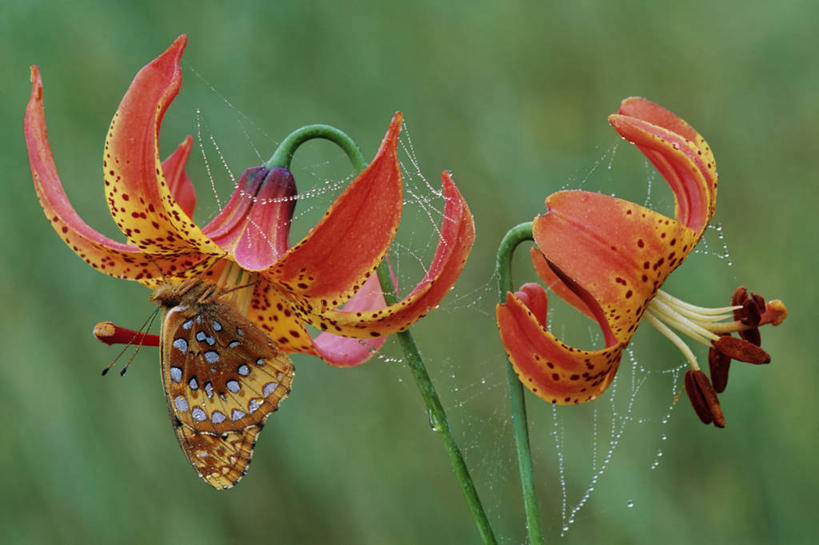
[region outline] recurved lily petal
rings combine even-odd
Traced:
[[[322,359],[332,365],[339,367],[349,367],[361,364],[371,357],[384,344],[386,337],[371,338],[367,339],[343,337],[324,332],[313,339],[316,350]],[[377,275],[373,275],[366,281],[362,287],[345,305],[343,311],[351,313],[362,311],[371,311],[387,307]]]
[[[396,113],[376,155],[370,164],[333,203],[322,219],[303,240],[290,249],[266,275],[320,311],[338,307],[349,299],[373,273],[389,248],[399,225],[402,209],[402,180],[396,154],[396,148],[403,115]]]
[[[547,330],[533,310],[524,303],[522,292],[507,295],[506,304],[497,306],[496,313],[501,338],[510,361],[521,382],[540,398],[555,404],[581,403],[595,399],[608,387],[617,370],[625,343],[618,342],[607,334],[607,346],[601,350],[589,351],[574,348],[562,343]],[[601,327],[605,334],[609,325],[601,320]]]
[[[113,219],[132,244],[153,255],[170,254],[193,251],[213,255],[223,254],[220,248],[205,236],[174,198],[164,174],[159,158],[158,139],[162,118],[169,105],[178,93],[182,80],[179,62],[187,39],[181,35],[165,52],[139,71],[125,95],[111,123],[106,141],[103,165],[107,199]]]
[[[452,287],[463,269],[472,246],[475,234],[473,218],[467,205],[448,173],[444,171],[442,178],[445,206],[439,241],[434,258],[425,276],[409,295],[401,301],[388,307],[367,312],[349,312],[334,310],[321,310],[311,307],[309,302],[299,302],[296,307],[304,320],[314,326],[331,333],[352,337],[364,338],[384,336],[404,330],[439,304]]]
[[[169,188],[174,199],[179,205],[188,217],[192,219],[196,203],[196,197],[194,188],[191,181],[187,175],[185,168],[187,162],[193,145],[193,140],[191,136],[187,136],[177,149],[162,163],[162,169]]]
[[[600,194],[581,191],[564,191],[551,195],[547,200],[548,212],[534,220],[533,231],[535,242],[551,265],[585,290],[593,302],[583,301],[593,312],[598,306],[614,335],[622,341],[631,337],[646,306],[664,280],[682,261],[695,245],[698,235],[683,224],[631,202]]]
[[[609,117],[610,123],[624,138],[635,144],[660,172],[671,188],[675,197],[675,218],[698,233],[699,239],[715,211],[717,188],[717,174],[713,154],[703,137],[676,115],[662,107],[644,99],[633,97],[623,101],[618,112]]]
[[[713,156],[705,140],[679,117],[659,106],[643,99],[632,98],[623,101],[618,113],[609,117],[610,122],[622,136],[636,145],[656,167],[670,185],[676,199],[675,220],[630,202],[604,195],[582,191],[561,191],[546,198],[548,212],[533,221],[533,237],[537,245],[531,252],[533,263],[543,282],[575,308],[599,323],[605,340],[605,348],[594,352],[582,351],[562,344],[544,328],[535,328],[524,297],[510,297],[507,304],[498,306],[499,327],[512,363],[524,383],[541,396],[555,403],[581,402],[595,397],[605,389],[618,365],[622,350],[629,341],[649,304],[666,278],[696,245],[714,212],[717,179]],[[595,389],[566,387],[564,375],[552,369],[573,371],[586,364]],[[548,354],[551,365],[542,363],[543,356]]]
[[[149,287],[153,287],[161,281],[160,269],[167,276],[176,276],[189,269],[200,270],[209,264],[208,257],[194,253],[177,256],[158,256],[152,260],[148,259],[137,247],[115,241],[101,234],[85,223],[72,206],[65,192],[54,161],[47,134],[43,103],[43,85],[39,68],[34,65],[31,69],[32,91],[24,119],[24,130],[34,185],[43,211],[55,230],[68,246],[93,268],[114,277],[138,281]],[[177,150],[167,161],[178,161],[184,151]]]

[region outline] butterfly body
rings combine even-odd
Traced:
[[[175,432],[185,454],[203,479],[216,488],[230,488],[246,473],[257,437],[267,418],[289,394],[294,374],[293,364],[260,329],[236,309],[215,283],[199,279],[190,279],[177,284],[165,283],[156,289],[151,299],[165,310],[160,334],[162,379]]]

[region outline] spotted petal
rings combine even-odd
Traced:
[[[618,114],[610,116],[610,123],[627,139],[633,142],[658,169],[669,184],[676,198],[675,220],[631,202],[604,195],[582,191],[561,191],[545,199],[549,211],[533,221],[533,236],[537,247],[531,253],[535,268],[546,285],[577,309],[598,322],[605,340],[605,349],[589,352],[566,346],[549,333],[527,305],[532,296],[509,296],[506,304],[497,306],[499,329],[513,366],[523,382],[538,395],[555,403],[574,403],[593,399],[607,387],[619,363],[620,354],[634,333],[646,307],[668,275],[678,266],[697,243],[714,212],[717,178],[713,157],[704,139],[676,115],[644,99],[632,98],[623,102]]]
[[[474,241],[475,232],[473,218],[466,203],[448,173],[444,171],[442,178],[445,206],[439,241],[434,258],[424,278],[405,299],[388,307],[367,312],[349,312],[333,310],[320,311],[304,303],[297,307],[304,319],[312,325],[335,334],[361,338],[379,337],[406,330],[409,326],[439,304],[452,287],[463,269]]]
[[[698,233],[699,239],[715,211],[717,187],[717,173],[713,155],[704,138],[685,122],[673,113],[645,99],[632,97],[623,101],[618,112],[609,117],[610,123],[624,138],[635,144],[660,172],[671,188],[675,197],[675,218]]]
[[[369,359],[384,344],[386,337],[362,339],[338,336],[328,332],[323,332],[313,339],[314,344],[318,353],[323,360],[332,365],[340,367],[348,367],[358,365]],[[387,307],[377,275],[373,275],[366,281],[362,287],[346,304],[343,309],[347,314],[362,311],[371,311]]]
[[[137,281],[149,287],[155,287],[160,276],[157,267],[163,271],[165,276],[176,276],[186,270],[199,270],[210,262],[208,257],[197,253],[174,256],[158,256],[150,261],[137,247],[115,241],[101,234],[85,223],[72,206],[64,190],[55,165],[47,134],[43,103],[43,86],[39,68],[34,65],[31,69],[32,91],[25,115],[24,130],[34,185],[43,210],[55,230],[68,246],[93,268],[115,277]],[[187,141],[164,163],[170,167],[184,163]]]
[[[543,292],[535,298],[525,292],[509,293],[505,305],[498,305],[496,311],[500,334],[508,356],[519,379],[534,393],[546,401],[558,404],[581,403],[595,399],[608,387],[617,370],[624,344],[610,338],[605,348],[593,351],[580,350],[562,343],[548,331],[538,315],[524,300],[545,301],[546,294],[540,286],[535,286]],[[599,324],[605,331],[609,327],[604,321]]]
[[[281,350],[288,353],[297,352],[317,356],[318,354],[308,331],[287,297],[276,286],[265,277],[259,276],[256,280],[248,318],[265,331]]]
[[[648,302],[668,275],[680,264],[696,243],[697,233],[680,223],[651,210],[627,201],[600,194],[581,191],[564,191],[551,195],[547,200],[548,212],[534,220],[533,233],[536,244],[554,269],[558,269],[589,293],[593,304],[583,301],[596,315],[602,312],[617,338],[627,340],[633,332]]]
[[[205,254],[220,255],[225,253],[204,235],[174,198],[159,161],[158,138],[162,117],[181,86],[181,71],[179,63],[186,41],[185,36],[180,36],[169,49],[143,68],[136,76],[123,99],[111,123],[106,141],[103,165],[108,204],[114,220],[132,244],[153,255],[196,251]]]
[[[321,221],[268,272],[269,277],[319,311],[338,307],[350,298],[372,274],[386,253],[397,231],[402,211],[402,180],[396,154],[396,148],[403,115],[396,113],[375,158],[369,165],[332,204]]]

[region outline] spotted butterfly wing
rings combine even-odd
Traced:
[[[267,418],[289,394],[294,374],[293,364],[261,330],[227,302],[220,302],[217,285],[201,280],[190,280],[174,285],[169,284],[158,287],[152,298],[166,309],[161,330],[161,373],[173,424],[180,444],[187,457],[205,481],[219,489],[231,487],[246,473],[257,437]]]

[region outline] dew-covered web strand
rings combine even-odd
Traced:
[[[419,211],[430,227],[432,234],[424,240],[423,235],[405,234],[404,240],[396,240],[389,252],[392,267],[399,279],[399,285],[408,291],[427,273],[430,260],[440,236],[440,223],[443,219],[444,200],[441,189],[432,187],[421,170],[408,129],[406,125],[399,141],[399,161],[405,185],[405,216],[415,210]],[[303,201],[296,211],[291,221],[297,222],[301,219],[326,209],[335,198],[355,177],[354,171],[339,179],[321,178],[317,173],[330,162],[323,161],[299,166],[304,171],[299,176],[299,187],[307,182],[312,184],[294,196],[271,199],[260,199],[253,195],[239,194],[244,198],[251,200],[256,204],[266,205],[291,200]],[[238,188],[238,181],[233,168],[219,144],[220,138],[205,121],[206,117],[201,108],[196,108],[194,121],[197,146],[217,209],[214,215],[223,209],[219,188],[226,187]],[[248,126],[262,133],[265,140],[274,141],[262,131],[244,114],[195,71],[191,69],[198,79],[233,112],[254,155],[260,163],[262,156],[253,141]],[[403,360],[386,354],[382,348],[375,356],[388,363],[397,363]],[[273,242],[263,230],[252,222],[250,228],[255,229],[261,240],[272,246]],[[463,303],[464,295],[452,294],[449,299],[459,297]],[[465,304],[475,304],[468,296]],[[408,271],[406,276],[402,271],[405,267]],[[490,291],[489,282],[485,291]]]
[[[550,434],[555,455],[554,471],[560,484],[561,535],[565,536],[576,522],[583,508],[588,504],[614,459],[617,452],[632,425],[649,426],[650,434],[658,439],[653,443],[658,446],[651,450],[647,470],[655,470],[660,467],[663,454],[663,447],[668,440],[671,418],[682,388],[682,377],[687,367],[686,362],[677,362],[671,367],[650,369],[640,364],[634,348],[624,350],[621,367],[609,388],[594,404],[591,417],[591,446],[590,460],[591,474],[577,500],[573,497],[571,481],[579,481],[569,477],[583,472],[582,467],[575,467],[575,459],[568,463],[566,437],[566,416],[576,407],[552,407],[552,430]],[[564,185],[563,189],[593,186],[608,189],[620,183],[609,171],[616,170],[615,161],[617,146],[616,142],[581,175],[568,178],[575,181]],[[711,224],[693,253],[721,260],[731,267],[730,253],[721,224]],[[648,380],[655,386],[668,385],[668,404],[658,411],[651,409],[650,415],[636,414],[635,405]],[[654,198],[653,187],[658,175],[652,165],[645,160],[645,175],[647,186],[644,206],[652,208]],[[595,330],[590,336],[593,345],[600,345],[599,333]],[[624,498],[624,506],[632,509],[635,505],[633,498]],[[558,328],[559,338],[566,335],[566,326],[562,322]],[[555,331],[551,312],[546,323],[550,331]],[[601,164],[608,165],[604,172],[598,168]],[[603,424],[607,417],[609,426]]]

